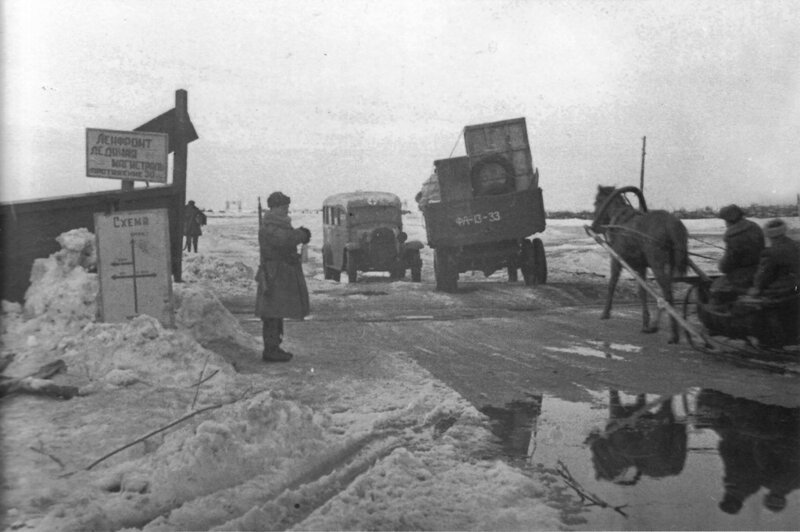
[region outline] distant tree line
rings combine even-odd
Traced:
[[[752,204],[749,206],[739,206],[744,210],[747,217],[762,218],[766,218],[789,217],[798,216],[798,205],[760,205]],[[719,210],[707,206],[699,209],[690,210],[683,208],[672,211],[679,219],[694,219],[717,218]],[[584,211],[548,211],[546,215],[547,219],[580,219],[591,220],[595,217],[593,211],[582,210]]]

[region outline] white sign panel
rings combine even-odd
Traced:
[[[173,327],[171,269],[168,213],[166,209],[136,211],[122,211],[109,214],[95,213],[94,217],[97,246],[97,259],[100,288],[101,315],[105,322],[121,322],[142,313],[157,318],[164,326]]]
[[[96,177],[166,183],[168,171],[167,157],[169,141],[167,133],[159,133],[105,130],[86,128],[86,156],[88,177]]]

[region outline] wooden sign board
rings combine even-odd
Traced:
[[[86,129],[86,169],[88,177],[96,177],[166,183],[168,170],[167,158],[169,143],[168,135],[163,133]]]
[[[167,208],[158,210],[122,211],[109,214],[95,213],[94,218],[97,246],[97,260],[100,283],[100,307],[102,320],[106,322],[122,322],[142,313],[155,317],[166,327],[174,326],[172,299],[169,224]]]

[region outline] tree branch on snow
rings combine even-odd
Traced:
[[[120,452],[155,435],[168,429],[201,413],[215,409],[221,408],[224,404],[217,404],[194,411],[178,419],[135,440],[111,452],[96,460],[85,469],[88,471],[103,461]]]
[[[39,447],[29,446],[29,449],[33,451],[48,457],[59,465],[63,470],[65,467],[64,463],[58,458],[52,454],[49,453],[44,450],[44,444],[39,440]]]
[[[68,399],[78,395],[79,388],[72,386],[57,385],[48,379],[66,370],[66,364],[63,360],[59,359],[42,366],[35,372],[27,376],[20,378],[13,378],[4,376],[0,376],[0,397],[2,397],[16,393],[26,393],[38,395],[44,395]]]
[[[559,459],[557,463],[556,473],[563,479],[566,484],[574,490],[586,506],[598,506],[602,508],[611,508],[616,512],[627,518],[628,516],[623,510],[627,505],[614,506],[601,499],[601,498],[585,489],[572,475],[564,463]]]

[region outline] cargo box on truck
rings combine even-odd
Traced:
[[[434,174],[426,183],[418,198],[424,216],[428,243],[434,250],[434,266],[437,290],[456,291],[459,273],[476,270],[481,271],[487,276],[502,268],[507,268],[509,281],[518,281],[517,271],[521,271],[526,285],[544,283],[548,274],[542,239],[530,237],[545,230],[546,222],[538,171],[533,164],[524,117],[508,120],[464,127],[464,137],[467,156],[434,161]]]

